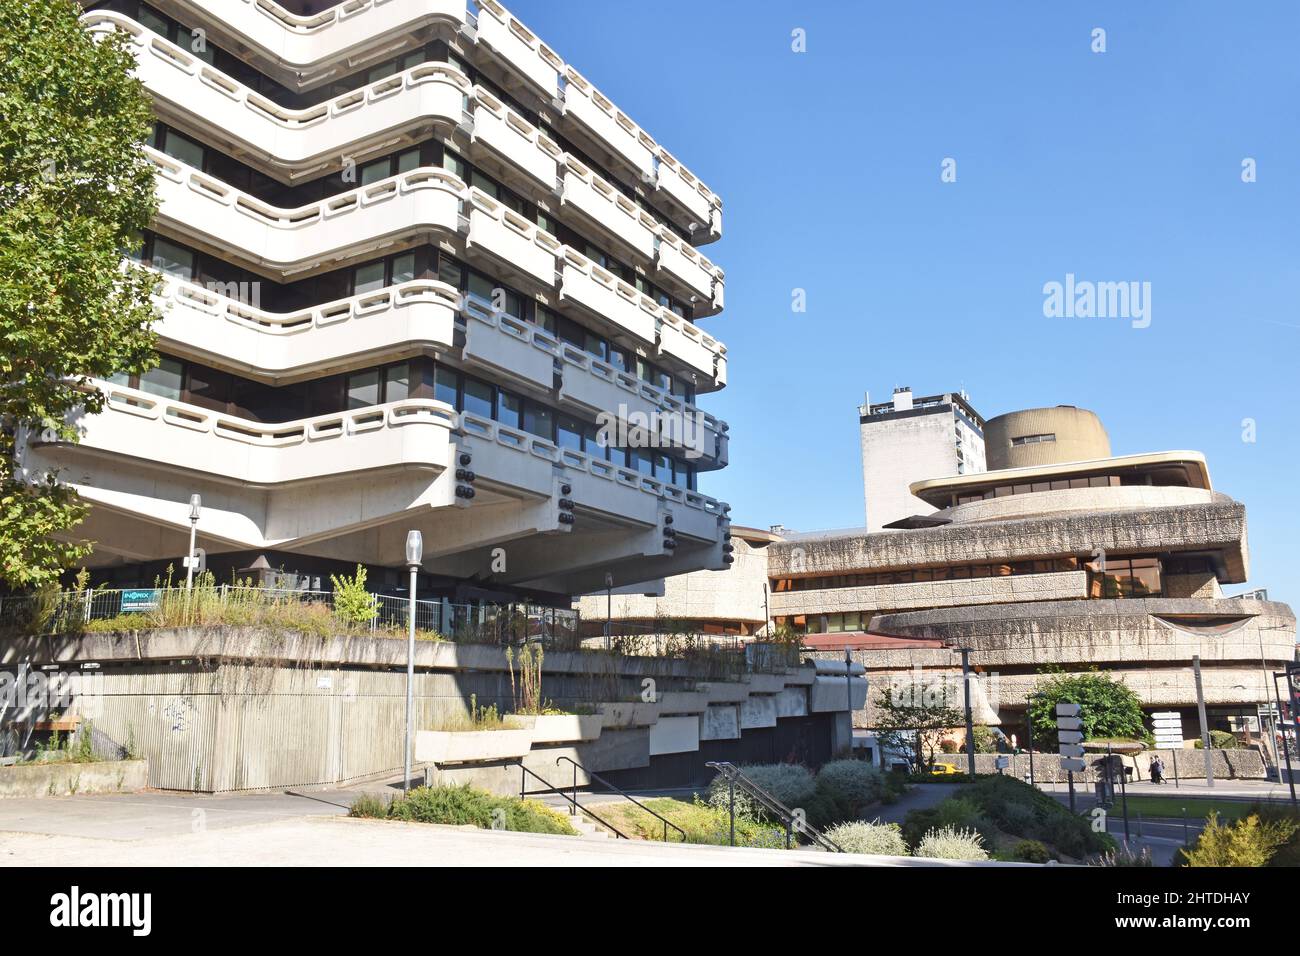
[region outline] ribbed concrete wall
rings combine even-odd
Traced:
[[[1020,467],[1102,459],[1111,457],[1110,442],[1101,421],[1093,412],[1071,406],[1058,406],[1011,412],[988,420],[984,428],[987,469],[991,471]],[[1014,439],[1040,435],[1055,435],[1055,440],[1013,445]]]

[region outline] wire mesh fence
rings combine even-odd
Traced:
[[[378,636],[405,636],[410,628],[412,603],[408,595],[370,594],[369,600],[343,599],[331,591],[207,584],[188,588],[93,589],[32,595],[0,596],[0,630],[40,635],[211,625],[273,624],[315,632],[369,633]],[[416,636],[472,643],[518,644],[537,641],[559,649],[579,647],[578,611],[528,604],[464,604],[442,599],[417,599],[414,603]]]
[[[409,596],[389,594],[345,595],[335,591],[257,587],[202,581],[189,588],[92,589],[0,597],[0,635],[60,635],[200,626],[268,625],[327,637],[340,634],[404,637],[409,633],[412,603]],[[799,665],[802,655],[799,645],[762,641],[731,633],[708,633],[677,622],[616,622],[611,629],[604,620],[582,620],[577,610],[524,603],[455,603],[442,597],[414,601],[416,638],[478,644],[518,645],[538,643],[550,650],[602,650],[621,655],[693,660],[712,676],[750,672],[775,672]]]

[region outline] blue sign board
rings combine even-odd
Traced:
[[[160,589],[135,589],[133,590],[124,590],[122,594],[121,609],[122,613],[151,610],[157,609],[160,601]]]

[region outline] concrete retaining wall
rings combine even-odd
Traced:
[[[62,796],[89,793],[131,792],[143,789],[147,786],[148,764],[147,760],[124,760],[120,761],[100,761],[83,763],[55,762],[0,767],[0,798]]]

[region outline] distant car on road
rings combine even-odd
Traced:
[[[929,768],[932,775],[954,775],[963,773],[964,772],[952,764],[942,763],[936,763]]]

